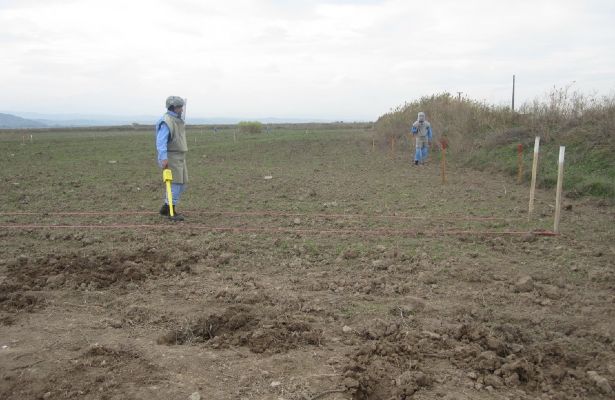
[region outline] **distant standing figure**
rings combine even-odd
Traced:
[[[414,163],[415,165],[424,164],[425,161],[428,155],[428,149],[431,144],[432,138],[432,131],[431,124],[426,120],[424,112],[419,112],[417,119],[412,126],[411,131],[415,139],[415,154]]]
[[[167,216],[174,221],[183,221],[185,217],[177,212],[176,207],[185,188],[188,181],[188,173],[186,163],[186,154],[188,150],[185,129],[185,123],[182,116],[184,101],[181,97],[175,96],[169,96],[166,100],[166,106],[167,112],[160,118],[156,124],[156,145],[158,156],[158,164],[163,169],[169,168],[172,172],[173,181],[171,186],[174,216],[170,217],[170,208],[165,195],[165,201],[160,210],[160,215]]]

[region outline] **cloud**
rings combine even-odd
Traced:
[[[87,112],[152,114],[158,112],[162,99],[171,93],[189,97],[192,116],[287,116],[344,119],[374,119],[393,106],[434,92],[461,91],[472,97],[497,103],[509,101],[511,74],[517,74],[519,102],[530,100],[555,85],[565,85],[575,80],[580,90],[612,90],[615,84],[615,55],[611,48],[615,38],[615,6],[610,1],[522,0],[512,3],[481,0],[468,1],[438,0],[430,3],[402,0],[231,1],[227,2],[186,0],[167,2],[158,0],[0,1],[0,41],[3,51],[3,73],[0,77],[0,108],[61,113],[67,104],[75,111]]]

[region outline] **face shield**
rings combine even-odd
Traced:
[[[181,119],[185,120],[186,109],[186,105],[187,99],[184,99],[178,96],[169,96],[166,100],[165,104],[167,109],[168,109],[173,106],[175,110],[176,110],[181,107],[183,109],[180,111],[175,111]]]
[[[417,118],[417,120],[421,123],[425,122],[425,113],[423,112],[419,112]]]
[[[183,108],[181,114],[178,116],[185,122],[186,120],[186,116],[187,102],[187,98],[184,98],[183,101]]]

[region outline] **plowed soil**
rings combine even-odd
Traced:
[[[543,236],[553,225],[555,193],[538,189],[535,211],[528,220],[528,187],[504,176],[476,172],[453,160],[448,166],[447,184],[441,184],[440,153],[435,150],[426,166],[412,166],[405,146],[394,153],[371,143],[372,132],[356,127],[332,130],[274,130],[268,135],[241,136],[234,143],[232,131],[190,130],[191,147],[188,160],[192,181],[179,208],[187,221],[175,224],[158,215],[163,190],[154,161],[152,136],[141,132],[107,133],[43,133],[25,145],[16,134],[3,134],[0,164],[7,177],[0,201],[0,399],[266,399],[305,400],[328,399],[615,399],[615,207],[600,199],[564,197],[560,236]]]

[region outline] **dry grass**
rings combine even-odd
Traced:
[[[604,197],[615,197],[615,167],[612,162],[615,157],[615,95],[602,97],[588,96],[566,87],[561,89],[555,88],[543,97],[523,105],[517,113],[512,113],[508,107],[490,105],[466,98],[457,98],[448,93],[424,97],[414,102],[405,104],[380,117],[374,126],[381,140],[388,140],[393,137],[399,138],[407,134],[419,111],[425,111],[433,127],[436,142],[441,138],[447,138],[451,153],[462,160],[471,161],[471,165],[480,169],[493,168],[514,173],[516,162],[516,144],[523,144],[526,148],[531,147],[535,136],[540,136],[544,155],[556,154],[558,145],[566,145],[572,160],[567,188],[578,194],[589,194]],[[553,177],[545,175],[543,182],[547,188],[554,181]],[[547,168],[545,174],[554,173],[555,169]]]

